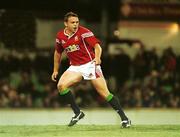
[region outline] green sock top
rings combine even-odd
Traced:
[[[113,98],[113,94],[111,93],[106,97],[106,101],[108,101],[108,102]]]
[[[62,91],[60,91],[60,95],[64,95],[68,93],[70,90],[68,87],[67,89],[65,89]]]

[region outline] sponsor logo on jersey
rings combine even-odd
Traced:
[[[71,45],[65,48],[65,50],[68,54],[68,52],[72,52],[76,51],[80,49],[79,45],[73,44],[75,45]]]

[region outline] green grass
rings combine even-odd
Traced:
[[[73,127],[69,127],[62,125],[48,125],[46,126],[0,126],[0,137],[180,137],[180,125],[135,125],[128,129],[123,129],[119,127],[121,126],[115,125],[77,125]]]

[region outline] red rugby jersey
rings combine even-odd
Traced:
[[[57,51],[57,52],[62,53],[64,50],[66,53],[68,58],[69,58],[71,66],[72,65],[81,65],[86,63],[94,59],[95,55],[94,51],[94,47],[96,43],[100,43],[100,42],[94,35],[91,31],[84,27],[80,26],[79,27],[75,33],[71,36],[69,37],[65,32],[65,30],[62,30],[57,33],[56,39],[56,43],[55,48]]]

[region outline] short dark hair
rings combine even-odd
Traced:
[[[66,13],[64,17],[64,21],[67,22],[69,17],[77,17],[79,16],[75,13],[73,12],[70,12]]]

